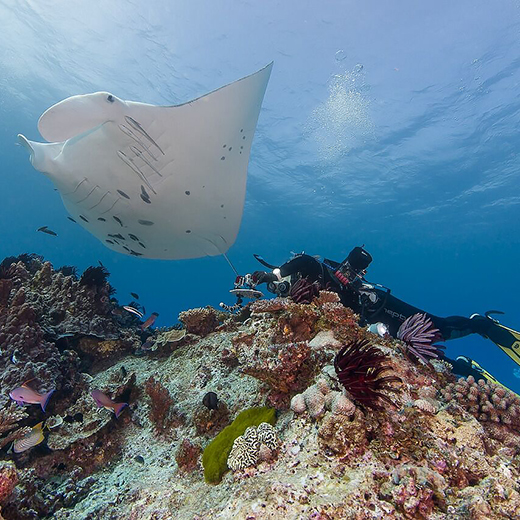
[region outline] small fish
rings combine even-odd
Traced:
[[[46,393],[42,394],[39,393],[29,387],[27,382],[16,388],[10,392],[9,396],[20,405],[29,404],[40,404],[42,409],[44,412],[50,398],[54,391],[53,389]]]
[[[127,305],[128,306],[123,306],[123,309],[130,313],[134,314],[140,318],[144,318],[142,317],[144,316],[142,312],[135,308]]]
[[[153,341],[149,340],[148,340],[142,344],[141,347],[142,350],[149,350],[153,345],[154,344]]]
[[[211,391],[204,395],[202,402],[204,406],[205,406],[210,410],[214,410],[218,409],[218,398],[216,393]]]
[[[124,408],[124,407],[128,406],[128,403],[116,403],[106,395],[100,391],[95,388],[91,393],[91,394],[96,403],[97,407],[104,407],[105,409],[113,411],[117,419]]]
[[[139,300],[139,295],[137,293],[131,292],[130,293],[131,295],[134,299]]]
[[[141,330],[143,331],[147,329],[154,324],[159,314],[155,312],[153,312],[149,318],[141,325]]]
[[[50,229],[46,226],[45,226],[38,228],[38,230],[37,231],[45,233],[52,236],[58,236],[57,233],[56,233]]]
[[[43,422],[40,422],[33,427],[31,431],[27,433],[24,437],[15,441],[12,446],[14,453],[21,453],[30,449],[39,444],[44,440],[43,427]]]

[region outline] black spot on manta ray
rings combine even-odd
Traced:
[[[239,131],[242,133],[243,133],[243,128]]]
[[[98,218],[97,220],[102,222],[106,222],[106,219],[102,217],[98,217]]]
[[[130,252],[131,251],[130,248],[129,248],[125,245],[121,246],[127,251]]]
[[[190,195],[190,191],[186,190],[188,191],[185,191],[185,194],[189,196]]]
[[[140,219],[139,218],[138,223],[144,226],[150,226],[154,225],[154,222],[148,220],[144,220]]]
[[[123,227],[123,222],[122,224],[121,218],[120,220],[117,216],[113,216],[113,219],[120,224],[121,227]]]
[[[226,148],[227,145],[225,144],[224,143],[223,148]]]
[[[241,138],[244,140],[247,138],[244,136]]]
[[[72,217],[68,216],[67,217],[71,222],[76,223],[76,219],[75,221]]]
[[[222,155],[221,160],[225,160],[225,156],[223,156]]]
[[[114,242],[112,240],[108,239],[105,240],[105,241],[110,244],[114,245]]]
[[[224,208],[224,204],[220,204],[222,205],[219,207]]]
[[[131,234],[127,235],[133,240],[135,241],[139,241],[138,237],[134,236],[136,235]]]
[[[126,193],[121,190],[117,189],[117,192],[122,196],[125,198],[130,200],[130,198]]]
[[[139,242],[139,244],[142,248],[146,249],[145,245],[141,242]]]
[[[139,253],[133,250],[130,250],[130,254],[134,256],[143,256],[142,253]]]
[[[228,151],[231,151],[232,150],[232,146],[231,148],[230,146]]]
[[[185,231],[187,234],[191,233],[191,230],[187,230]]]
[[[149,198],[149,195],[143,185],[141,185],[141,190],[142,194],[148,198]]]
[[[140,194],[141,199],[148,204],[152,204],[151,203],[150,199],[142,194]]]
[[[88,223],[89,222],[87,218],[81,215],[78,216],[84,221]]]

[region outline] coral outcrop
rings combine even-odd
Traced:
[[[23,255],[0,263],[0,385],[0,502],[3,517],[9,520],[114,518],[249,519],[305,518],[318,520],[409,519],[515,519],[520,509],[520,398],[498,384],[454,377],[449,364],[433,357],[431,347],[423,348],[421,330],[431,339],[432,331],[421,320],[406,338],[427,363],[396,340],[371,334],[357,325],[357,316],[339,302],[338,295],[301,283],[292,297],[256,301],[234,316],[207,307],[181,313],[184,330],[175,327],[141,331],[137,318],[121,311],[103,269],[91,268],[79,280],[72,268],[56,270],[37,255]],[[56,388],[45,414],[39,405],[17,406],[8,399],[9,391],[27,381],[36,392]],[[44,441],[21,454],[8,452],[13,440],[45,420]],[[96,388],[117,402],[129,403],[117,419],[111,409],[98,408],[90,393]]]

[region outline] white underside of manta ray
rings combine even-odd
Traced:
[[[39,119],[38,130],[47,143],[32,142],[19,134],[19,140],[29,151],[32,165],[51,179],[61,195],[64,205],[74,220],[111,249],[124,254],[162,259],[181,259],[224,254],[234,242],[238,233],[244,205],[248,164],[251,146],[262,102],[272,67],[272,62],[260,71],[185,104],[166,107],[122,100],[106,91],[70,97],[49,108]]]

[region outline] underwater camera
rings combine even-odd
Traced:
[[[372,261],[372,256],[365,250],[363,246],[357,246],[351,250],[351,251],[345,260],[340,265],[335,273],[334,273],[340,282],[345,286],[358,283],[361,284],[361,280],[366,272],[366,270]]]

